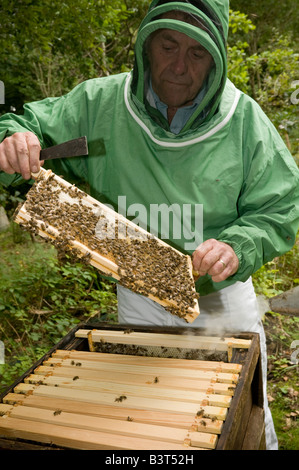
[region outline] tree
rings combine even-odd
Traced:
[[[230,20],[230,32],[228,50],[229,76],[238,87],[257,101],[269,117],[279,131],[296,160],[299,164],[299,150],[298,127],[298,105],[295,87],[299,88],[299,44],[292,42],[290,33],[283,33],[276,28],[272,28],[272,34],[267,38],[268,25],[258,21],[256,15],[254,23],[247,14],[236,11],[231,11]]]
[[[299,42],[298,33],[299,27],[298,4],[298,0],[285,0],[279,3],[275,0],[266,0],[262,1],[258,0],[252,0],[249,2],[246,0],[230,0],[230,8],[235,11],[240,11],[246,14],[251,21],[255,24],[254,39],[251,45],[254,49],[250,51],[253,53],[260,49],[267,48],[274,30],[279,31],[281,35],[289,37],[292,44],[295,44],[294,48],[298,50]]]
[[[93,0],[67,0],[63,2],[56,0],[22,0],[14,1],[2,0],[1,9],[0,40],[1,55],[0,60],[1,79],[6,85],[6,112],[11,105],[19,112],[24,102],[64,94],[80,82],[87,79],[129,69],[132,64],[132,42],[140,18],[143,14],[147,4],[146,0],[101,0],[97,1]]]

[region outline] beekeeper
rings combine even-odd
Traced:
[[[120,196],[129,208],[142,207],[143,219],[134,218],[147,227],[154,207],[176,208],[175,216],[185,230],[169,230],[167,241],[182,251],[192,254],[201,314],[191,326],[208,328],[212,332],[254,331],[260,333],[264,380],[266,438],[268,450],[277,448],[277,441],[267,401],[266,384],[266,348],[264,332],[251,279],[251,275],[267,262],[291,249],[295,241],[299,217],[298,168],[282,140],[257,103],[236,88],[227,78],[226,42],[228,32],[229,0],[158,1],[154,0],[138,32],[135,50],[135,64],[132,72],[86,81],[65,96],[25,105],[23,116],[7,114],[0,119],[0,154],[1,182],[14,185],[21,176],[29,180],[31,172],[39,171],[39,150],[86,134],[89,146],[89,157],[64,159],[47,163],[47,167],[74,183],[88,182],[92,196],[117,208]],[[160,305],[118,285],[119,322],[144,325],[188,326],[183,320],[165,311]],[[162,219],[156,235],[161,236],[164,229]],[[187,216],[183,210],[190,207]]]

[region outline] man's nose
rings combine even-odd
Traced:
[[[172,64],[172,69],[175,74],[179,76],[182,75],[184,75],[187,71],[188,70],[187,57],[185,53],[177,53],[173,60]]]

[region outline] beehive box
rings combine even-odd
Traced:
[[[0,448],[13,449],[44,449],[157,450],[197,452],[199,450],[264,449],[263,401],[260,366],[259,336],[253,333],[245,333],[231,337],[205,336],[200,329],[123,327],[119,325],[102,324],[82,324],[74,329],[2,395],[0,403]]]

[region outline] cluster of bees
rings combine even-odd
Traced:
[[[173,347],[167,347],[155,345],[156,346],[144,346],[132,344],[113,343],[105,342],[101,342],[97,343],[94,343],[94,351],[104,353],[125,355],[134,356],[142,356],[153,357],[182,359],[227,362],[227,353],[224,351],[206,350],[185,348]]]
[[[187,258],[179,254],[174,250],[167,246],[160,244],[156,238],[150,238],[146,241],[135,239],[129,240],[115,240],[113,248],[113,255],[116,263],[121,269],[124,274],[121,279],[121,285],[135,291],[137,286],[138,293],[147,296],[150,294],[162,300],[173,301],[178,307],[166,307],[166,309],[181,317],[185,317],[188,308],[193,308],[198,295],[192,287],[188,265]]]
[[[74,186],[62,186],[56,179],[50,178],[37,180],[27,195],[24,207],[31,217],[29,221],[21,224],[25,230],[36,233],[40,230],[44,231],[48,240],[55,246],[60,253],[64,252],[89,264],[92,254],[88,251],[84,254],[72,245],[72,241],[76,240],[83,244],[88,250],[96,252],[114,262],[118,267],[119,284],[141,294],[147,296],[151,295],[167,302],[172,301],[165,308],[175,315],[184,318],[190,308],[193,309],[198,298],[186,256],[178,252],[149,234],[144,233],[122,219],[115,213],[115,220],[111,222],[105,214],[105,210],[94,200],[84,200],[86,194]],[[99,236],[99,221],[105,228],[105,236]],[[53,233],[52,227],[57,229],[59,233]]]

